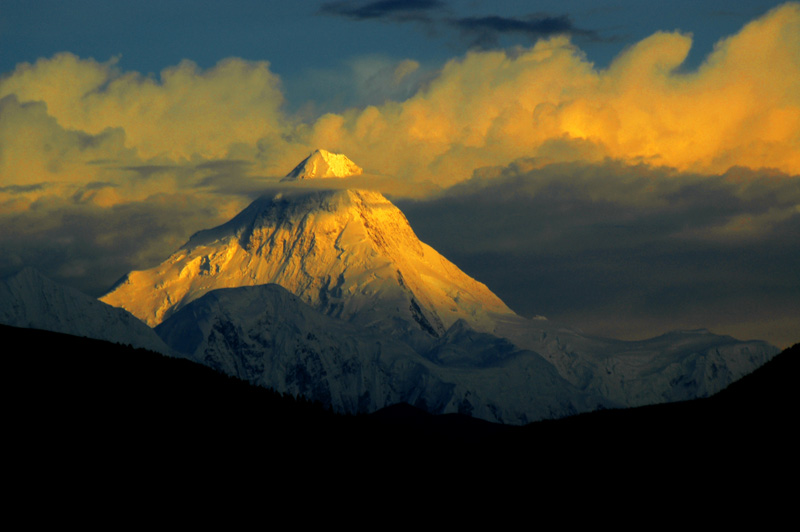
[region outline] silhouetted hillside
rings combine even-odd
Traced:
[[[625,410],[596,412],[563,420],[534,423],[526,427],[502,426],[457,415],[433,416],[406,405],[398,405],[369,416],[337,416],[318,405],[288,397],[225,376],[194,363],[113,344],[37,330],[0,326],[7,348],[4,357],[7,396],[11,398],[7,425],[20,452],[46,457],[49,465],[76,460],[130,460],[136,463],[170,459],[228,464],[256,452],[285,459],[339,460],[344,457],[394,456],[384,467],[398,467],[404,458],[419,457],[454,462],[462,457],[495,454],[506,461],[526,457],[552,469],[562,464],[600,463],[633,469],[638,462],[664,469],[711,455],[727,460],[738,453],[780,452],[796,423],[796,384],[800,345],[789,348],[764,367],[711,399]]]

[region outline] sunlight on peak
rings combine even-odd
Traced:
[[[335,154],[322,149],[318,149],[312,153],[290,172],[282,181],[291,181],[304,179],[321,178],[340,178],[361,175],[364,171],[346,156],[342,154]]]

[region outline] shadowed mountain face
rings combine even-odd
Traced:
[[[317,399],[347,413],[369,411],[397,402],[411,402],[435,413],[464,412],[488,420],[519,423],[615,406],[632,406],[690,399],[710,395],[769,360],[778,350],[761,342],[743,342],[702,331],[681,331],[644,341],[626,342],[587,336],[560,324],[517,316],[484,285],[470,277],[417,238],[402,212],[382,195],[374,191],[302,189],[290,184],[283,192],[257,200],[226,224],[196,234],[161,265],[146,271],[134,271],[100,300],[124,308],[158,330],[172,347],[201,362],[253,382]],[[318,150],[291,172],[287,179],[344,179],[360,171],[347,157]],[[291,294],[264,285],[277,284]]]
[[[357,326],[319,313],[279,286],[275,284],[215,290],[188,304],[155,329],[170,346],[207,366],[283,393],[307,397],[344,413],[367,413],[393,404],[408,403],[432,413],[458,412],[489,420],[516,424],[604,407],[617,406],[598,396],[581,391],[558,375],[554,367],[537,354],[519,349],[508,342],[485,333],[477,333],[460,320],[429,349],[414,349],[408,344],[386,335],[379,328]]]

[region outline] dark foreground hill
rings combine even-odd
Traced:
[[[616,411],[603,411],[562,420],[541,422],[522,427],[503,426],[456,415],[432,416],[402,404],[368,416],[337,416],[317,404],[280,395],[225,376],[198,364],[110,343],[37,330],[0,326],[4,341],[4,391],[7,398],[5,432],[19,464],[37,471],[69,471],[168,464],[172,467],[291,468],[291,464],[334,463],[342,467],[366,467],[378,458],[387,472],[421,460],[441,465],[491,461],[509,467],[532,467],[553,472],[559,468],[633,472],[637,470],[672,472],[673,467],[697,476],[699,467],[718,473],[769,461],[779,463],[795,438],[799,344],[789,348],[759,370],[710,399]]]

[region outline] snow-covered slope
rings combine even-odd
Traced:
[[[742,342],[701,331],[676,332],[640,343],[582,337],[573,331],[535,320],[544,341],[534,342],[543,352],[526,349],[507,339],[473,330],[464,320],[458,320],[426,350],[419,350],[372,327],[360,327],[319,313],[276,284],[215,290],[183,307],[155,329],[165,342],[176,350],[208,366],[270,388],[320,401],[344,413],[369,412],[404,401],[434,413],[460,412],[491,421],[519,424],[606,408],[624,407],[690,399],[710,395],[763,363],[774,354],[773,349],[760,342]]]
[[[26,268],[16,274],[0,280],[0,323],[17,327],[40,329],[130,345],[166,354],[172,353],[154,331],[125,310],[108,305],[69,287],[62,286],[45,277],[32,268]]]
[[[318,149],[312,153],[283,178],[282,181],[294,181],[306,179],[333,178],[343,178],[362,174],[363,170],[343,154],[335,154],[322,149]]]
[[[518,349],[507,341],[471,330],[462,319],[456,322],[428,352],[419,353],[409,346],[372,328],[359,327],[319,313],[276,284],[213,291],[188,304],[156,328],[166,343],[198,361],[219,370],[280,391],[317,400],[342,412],[370,412],[389,405],[405,402],[435,413],[461,412],[492,421],[520,424],[539,419],[558,417],[603,407],[618,406],[598,396],[583,392],[562,379],[551,365],[535,353]]]
[[[227,224],[195,234],[189,242],[160,265],[150,270],[132,272],[101,300],[107,304],[123,307],[153,327],[191,301],[214,289],[275,283],[284,287],[320,312],[362,325],[381,324],[387,332],[413,337],[420,341],[437,337],[458,319],[464,319],[473,329],[490,332],[494,326],[494,314],[513,315],[512,311],[484,285],[469,277],[430,247],[419,241],[402,213],[380,193],[360,190],[288,190],[281,194],[259,198]]]
[[[706,330],[674,331],[649,340],[627,341],[587,336],[569,327],[545,320],[527,320],[518,316],[498,316],[494,333],[505,338],[521,348],[537,352],[552,364],[563,377],[577,387],[591,394],[598,394],[615,403],[633,406],[685,400],[712,395],[767,362],[779,352],[777,348],[761,341],[741,341],[728,336],[716,335]]]

